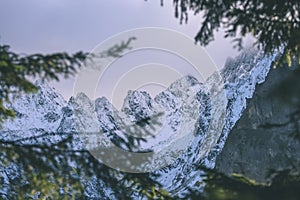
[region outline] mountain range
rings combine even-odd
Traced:
[[[155,152],[155,160],[166,159],[165,163],[155,162],[150,162],[148,168],[153,169],[150,175],[170,193],[179,195],[185,192],[187,186],[192,186],[201,179],[201,171],[195,168],[195,164],[214,169],[217,157],[221,153],[229,133],[240,118],[247,105],[247,99],[251,99],[257,85],[264,82],[275,56],[264,56],[263,53],[248,49],[233,59],[228,59],[223,69],[209,77],[203,84],[191,76],[185,76],[171,84],[167,89],[153,98],[145,91],[129,91],[121,110],[117,110],[104,96],[93,100],[89,99],[83,92],[67,101],[51,87],[41,82],[35,82],[39,90],[34,94],[26,94],[15,97],[14,102],[5,106],[13,109],[16,113],[16,117],[7,121],[0,131],[0,142],[24,145],[45,145],[50,147],[63,141],[71,135],[72,139],[67,148],[71,150],[88,150],[93,151],[99,144],[99,137],[96,133],[101,133],[110,141],[103,140],[105,144],[114,145],[127,151],[140,152]],[[9,168],[0,162],[0,178],[4,176],[0,193],[6,193],[12,190],[10,182],[10,176],[14,176],[13,168]],[[90,188],[97,183],[98,179],[90,179],[85,192],[87,197],[100,195]],[[101,188],[107,192],[101,193],[102,197],[111,193],[112,188]],[[146,139],[133,139],[143,135]],[[146,170],[142,167],[138,166],[135,170]],[[133,130],[130,137],[127,131]],[[173,152],[179,153],[174,157]],[[220,75],[222,79],[215,78]]]

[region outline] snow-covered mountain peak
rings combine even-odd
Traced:
[[[146,91],[130,91],[132,90],[128,91],[128,94],[124,100],[124,102],[123,106],[121,110],[123,112],[128,116],[130,117],[131,121],[136,122],[147,119],[152,117],[160,112],[164,112],[162,107],[157,104]]]
[[[16,112],[16,119],[9,119],[3,126],[3,130],[27,130],[35,128],[44,129],[48,131],[55,131],[58,126],[59,126],[62,115],[62,108],[66,103],[62,96],[55,91],[55,89],[44,83],[37,81],[38,92],[30,94],[23,94],[18,98],[14,98],[13,103],[7,106],[12,109]]]

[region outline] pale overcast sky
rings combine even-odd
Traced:
[[[160,7],[160,0],[149,0],[146,2],[143,0],[28,0],[24,1],[16,0],[0,0],[0,43],[9,44],[14,51],[22,53],[47,53],[64,51],[71,52],[75,52],[81,50],[86,51],[90,51],[98,44],[111,36],[130,29],[146,27],[160,27],[172,29],[185,34],[193,38],[200,27],[201,17],[190,15],[188,24],[179,25],[179,20],[174,18],[174,10],[171,4],[172,0],[165,0],[165,7]],[[217,34],[214,42],[205,48],[218,67],[223,67],[227,57],[236,55],[237,51],[233,49],[230,40],[225,40],[221,34]],[[67,99],[71,93],[72,80],[68,80],[58,84],[53,84]]]

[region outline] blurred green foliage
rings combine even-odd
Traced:
[[[1,150],[0,155],[0,174],[6,174],[6,178],[0,176],[0,199],[31,199],[35,198],[42,199],[87,199],[91,198],[88,193],[86,188],[90,185],[96,189],[94,195],[96,200],[104,196],[104,190],[111,190],[114,196],[118,199],[131,199],[132,194],[149,199],[165,199],[169,197],[168,193],[162,189],[158,183],[149,178],[149,174],[138,174],[124,173],[110,168],[102,164],[96,159],[86,150],[71,150],[70,146],[73,136],[71,135],[57,144],[47,145],[22,144],[17,142],[9,141],[0,141],[0,146]],[[1,194],[1,191],[7,191],[7,188],[11,189],[5,194]],[[3,180],[8,179],[9,183]]]
[[[243,46],[243,39],[248,33],[256,38],[256,46],[267,54],[272,54],[276,51],[283,51],[274,64],[274,66],[287,64],[291,67],[292,60],[296,60],[300,64],[300,6],[300,1],[296,0],[275,1],[267,0],[247,0],[243,1],[239,0],[173,0],[175,11],[175,17],[180,19],[180,23],[188,21],[189,12],[195,15],[200,15],[203,17],[200,28],[195,37],[195,41],[205,46],[214,40],[214,36],[215,32],[222,28],[225,31],[224,38],[235,38],[232,40],[236,43],[235,47],[242,48]],[[161,0],[161,4],[163,5],[164,0]]]
[[[10,192],[6,195],[0,193],[0,197],[10,199],[31,199],[35,198],[42,199],[90,199],[86,191],[90,181],[96,189],[99,199],[103,191],[109,189],[117,199],[132,199],[132,195],[136,197],[148,199],[191,199],[224,200],[230,199],[237,200],[243,199],[248,200],[282,199],[289,200],[295,200],[299,199],[300,193],[300,174],[293,174],[288,170],[270,172],[270,176],[273,177],[271,182],[267,183],[258,183],[243,176],[238,174],[234,174],[230,177],[218,172],[214,170],[199,167],[199,171],[204,171],[201,182],[196,183],[196,186],[204,185],[204,189],[191,189],[195,187],[189,186],[188,192],[180,196],[173,196],[166,191],[155,181],[147,174],[138,174],[124,173],[110,168],[100,163],[87,151],[81,151],[71,150],[67,147],[72,139],[71,136],[58,144],[52,146],[42,145],[26,145],[13,142],[8,142],[0,141],[1,152],[0,159],[1,170],[8,169],[12,175],[7,174],[10,180]],[[8,168],[14,164],[18,166],[17,173]],[[5,186],[0,178],[0,191],[3,191]],[[103,181],[104,185],[96,185],[99,184],[94,178]]]
[[[194,199],[217,200],[260,200],[298,200],[300,196],[300,174],[293,174],[290,170],[276,171],[272,171],[271,176],[273,177],[271,182],[267,183],[259,183],[244,176],[239,174],[233,174],[230,177],[218,172],[214,170],[207,169],[199,167],[206,172],[203,176],[203,180],[200,184],[205,183],[204,191],[199,191],[190,189],[188,194],[185,197],[185,199]]]

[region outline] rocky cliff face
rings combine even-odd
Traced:
[[[265,82],[257,87],[252,99],[248,99],[248,106],[230,133],[221,154],[217,157],[216,164],[216,169],[229,175],[233,173],[239,173],[256,180],[260,182],[266,182],[270,180],[270,172],[284,170],[288,169],[292,171],[300,172],[300,140],[295,137],[300,130],[300,72],[299,68],[294,68],[283,67],[285,68],[272,69]]]

